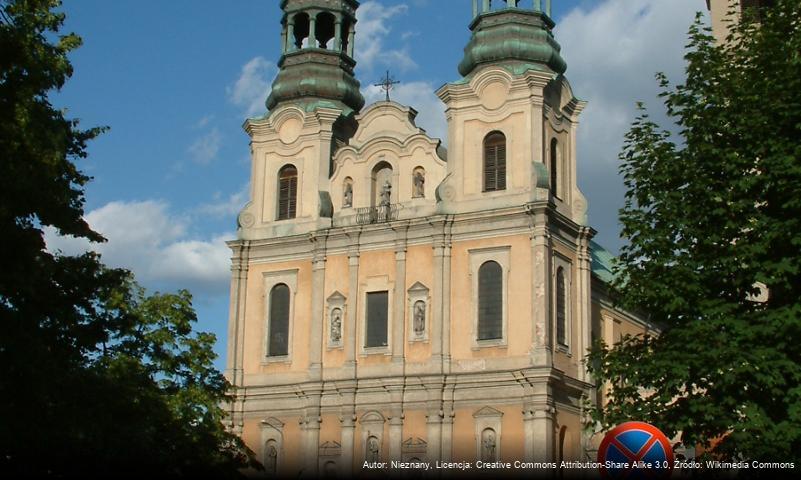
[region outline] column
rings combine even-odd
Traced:
[[[316,18],[318,12],[314,11],[309,12],[309,33],[308,48],[317,48],[318,46],[316,35]]]
[[[534,0],[534,7],[535,11],[542,11],[542,9],[541,0]]]
[[[552,12],[551,11],[551,0],[545,0],[545,2],[546,14],[550,17]]]
[[[527,406],[523,412],[524,440],[524,451],[523,460],[527,462],[534,462],[536,424],[536,419],[535,412],[531,406]]]
[[[350,30],[348,36],[348,49],[347,54],[351,57],[355,56],[354,55],[355,31],[355,29],[353,25],[351,25]]]
[[[288,52],[294,51],[295,47],[294,26],[294,17],[291,17],[288,23],[286,41],[286,45],[285,50]]]
[[[303,438],[304,458],[304,478],[317,478],[320,437],[321,412],[320,409],[322,389],[321,385],[310,391],[307,400],[307,405],[304,411],[304,415],[301,426]]]
[[[554,454],[554,420],[555,410],[553,406],[547,405],[534,409],[533,414],[532,427],[536,435],[533,448],[533,461],[540,462],[552,461],[555,459]]]
[[[549,207],[545,206],[530,212],[533,216],[533,222],[531,242],[533,265],[532,272],[532,307],[531,315],[533,319],[532,326],[532,342],[531,353],[533,366],[552,366],[551,325],[551,262],[552,258],[550,233],[547,222],[549,221],[547,211]]]
[[[397,240],[395,247],[395,255],[396,263],[395,280],[394,305],[392,323],[392,363],[402,365],[404,361],[405,331],[404,327],[406,314],[405,306],[407,302],[405,285],[406,283],[406,247],[405,240]]]
[[[443,322],[443,299],[447,292],[444,291],[444,268],[445,248],[446,250],[444,235],[440,235],[434,239],[433,246],[433,275],[432,298],[431,341],[431,362],[441,370],[443,355],[442,356],[444,327]]]
[[[450,240],[449,232],[442,250],[442,271],[442,289],[443,293],[441,301],[442,303],[441,325],[442,333],[442,372],[446,374],[450,374],[450,363],[451,357],[450,353],[451,339],[450,310],[451,296],[451,256],[452,248]]]
[[[335,28],[333,48],[337,52],[341,51],[341,30],[342,22],[341,15],[337,14],[335,22]]]
[[[353,368],[355,376],[356,353],[358,346],[358,342],[356,330],[357,320],[357,313],[359,302],[358,280],[359,274],[359,263],[358,238],[356,238],[357,246],[348,252],[349,270],[349,282],[348,297],[347,320],[345,327],[345,333],[344,344],[346,355],[345,366],[349,368]]]
[[[483,5],[482,12],[487,13],[485,12],[489,12],[491,9],[491,0],[483,0]]]
[[[586,367],[581,362],[587,354],[591,343],[591,259],[589,249],[589,244],[592,234],[592,230],[588,227],[581,227],[579,235],[578,250],[577,254],[578,262],[578,282],[577,287],[578,315],[577,322],[579,330],[577,350],[575,353],[579,356],[578,370],[579,372],[578,379],[589,383],[589,375]]]
[[[245,397],[235,390],[244,385],[243,365],[244,361],[244,340],[246,317],[247,283],[249,264],[249,241],[243,241],[234,252],[234,260],[232,266],[232,280],[230,290],[231,303],[229,312],[229,316],[226,369],[227,376],[234,388],[234,399],[230,405],[231,418],[227,427],[236,434],[241,436],[244,426],[244,411]]]
[[[474,19],[478,14],[479,13],[478,10],[479,5],[478,4],[478,0],[472,0],[472,14]]]
[[[355,386],[340,389],[340,394],[342,399],[341,416],[341,460],[340,471],[344,479],[348,478],[353,474],[354,436],[356,424],[355,399]]]
[[[236,247],[232,264],[232,277],[230,289],[230,299],[227,350],[226,369],[227,377],[233,386],[242,386],[242,370],[243,366],[245,314],[246,309],[247,289],[249,242],[245,240],[242,245]]]
[[[455,385],[452,381],[448,381],[443,390],[443,411],[441,433],[441,450],[440,454],[443,461],[451,461],[453,450],[453,427],[455,415],[454,408],[454,395]]]
[[[402,460],[403,424],[404,420],[403,407],[404,386],[401,379],[399,384],[386,387],[388,388],[391,404],[390,408],[389,429],[389,460]]]
[[[325,239],[319,237],[314,239],[315,243],[321,242],[321,245],[316,245],[313,259],[312,272],[311,315],[310,322],[309,355],[310,361],[309,372],[311,380],[318,380],[322,378],[322,357],[323,339],[325,276]]]
[[[442,459],[441,445],[442,419],[441,411],[438,408],[428,409],[427,418],[427,458],[430,463]]]

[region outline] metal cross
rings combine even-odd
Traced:
[[[396,85],[400,83],[400,81],[395,81],[390,75],[389,69],[387,70],[385,79],[384,77],[381,82],[374,85],[382,88],[386,93],[386,101],[390,101],[390,92],[394,87]]]

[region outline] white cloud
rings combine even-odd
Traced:
[[[619,162],[618,157],[625,135],[636,115],[636,101],[645,101],[652,117],[668,127],[658,95],[659,88],[654,76],[657,71],[665,72],[669,78],[679,81],[683,78],[684,63],[683,58],[687,32],[696,12],[704,8],[703,3],[696,0],[607,0],[602,2],[585,3],[568,13],[558,24],[555,34],[562,47],[562,54],[568,63],[567,75],[576,96],[590,102],[581,119],[578,138],[579,184],[589,199],[591,224],[599,231],[598,240],[614,249],[621,245],[617,220],[618,209],[623,205],[624,186],[618,172]]]
[[[197,208],[197,212],[201,214],[217,217],[227,217],[231,218],[236,216],[242,209],[249,199],[250,193],[250,186],[247,182],[240,190],[226,197],[218,192],[215,194],[212,202],[201,205]]]
[[[447,123],[445,119],[445,106],[435,94],[435,88],[432,83],[423,81],[404,83],[396,85],[391,92],[391,99],[401,104],[410,106],[419,112],[416,123],[419,127],[424,128],[430,137],[443,139],[443,143],[447,143]],[[372,85],[363,89],[363,94],[368,104],[385,99],[385,92],[380,88]]]
[[[220,149],[222,137],[218,128],[214,127],[208,132],[197,139],[188,149],[194,162],[203,165],[207,165],[213,161]]]
[[[189,217],[170,214],[166,202],[149,200],[140,202],[112,202],[88,213],[85,218],[91,227],[106,237],[108,242],[100,244],[91,244],[82,239],[59,236],[53,228],[45,228],[45,238],[50,251],[59,250],[66,254],[77,254],[91,249],[101,254],[104,263],[110,266],[131,269],[141,283],[149,287],[170,289],[187,288],[196,293],[213,294],[225,294],[230,277],[230,251],[223,241],[235,235],[218,235],[208,239],[194,238],[189,234],[190,221]]]
[[[265,102],[271,90],[271,84],[277,72],[276,65],[260,56],[256,56],[241,67],[240,75],[234,84],[227,89],[229,100],[235,105],[245,109],[245,114],[250,117],[263,113],[266,111]]]
[[[418,65],[412,60],[407,48],[397,49],[385,49],[384,40],[391,31],[389,23],[392,19],[408,12],[408,6],[404,4],[386,6],[373,0],[362,3],[357,11],[357,18],[358,22],[355,54],[359,67],[370,70],[379,65],[390,65],[402,71],[413,69]]]

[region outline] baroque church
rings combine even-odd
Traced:
[[[250,201],[238,216],[238,238],[228,243],[233,252],[227,371],[236,393],[230,405],[231,427],[259,457],[269,475],[359,474],[367,462],[407,461],[536,462],[594,459],[598,441],[584,428],[586,403],[603,401],[603,391],[588,374],[582,357],[598,337],[611,344],[623,335],[653,330],[643,319],[613,308],[608,296],[612,256],[591,240],[595,232],[587,222],[587,202],[577,185],[576,138],[584,103],[575,96],[565,75],[567,66],[554,35],[549,0],[472,0],[471,36],[458,67],[459,76],[435,92],[446,107],[447,149],[415,124],[416,110],[389,100],[366,105],[354,73],[354,49],[358,48],[355,0],[282,0],[280,69],[266,103],[268,114],[245,122],[252,153]]]

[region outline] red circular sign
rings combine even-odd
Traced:
[[[601,474],[606,478],[625,478],[629,479],[640,478],[668,478],[672,472],[674,458],[670,443],[666,436],[657,428],[647,423],[632,421],[620,425],[607,433],[600,445],[598,452],[598,461]]]

